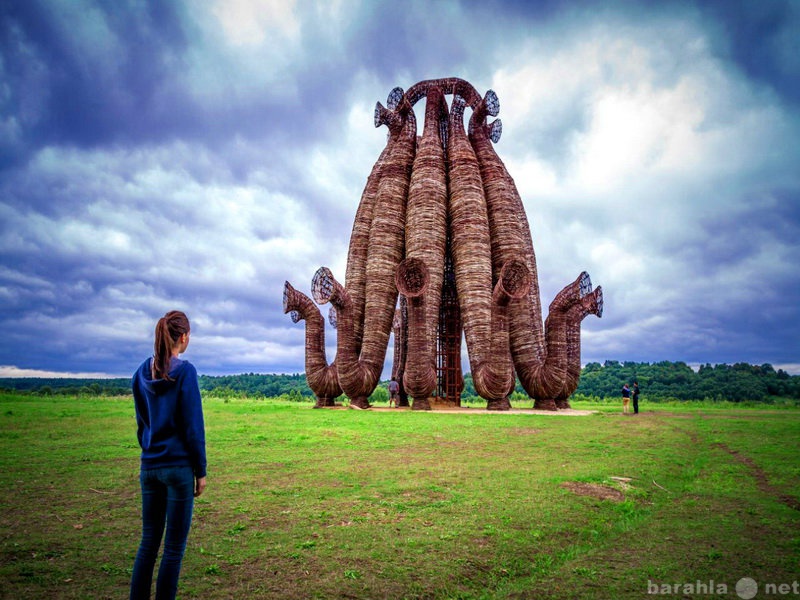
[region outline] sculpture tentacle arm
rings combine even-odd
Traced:
[[[389,125],[391,130],[400,129],[387,151],[382,165],[375,195],[373,214],[366,248],[363,325],[360,347],[357,338],[356,309],[350,293],[335,280],[329,269],[321,268],[314,277],[313,294],[318,303],[331,302],[336,308],[338,319],[337,354],[337,370],[342,391],[348,396],[353,407],[369,408],[368,398],[377,386],[382,370],[392,326],[397,296],[394,280],[395,269],[404,256],[405,205],[416,142],[416,120],[408,102],[403,97],[394,111],[380,107],[379,112]]]
[[[317,303],[324,304],[329,302],[336,308],[337,318],[337,356],[336,360],[339,385],[354,406],[361,408],[369,408],[367,399],[376,386],[380,372],[359,361],[355,349],[355,339],[353,317],[353,303],[348,292],[334,277],[328,268],[322,266],[315,274],[312,281],[312,294]]]
[[[535,400],[535,408],[550,410],[557,410],[556,400],[561,395],[569,376],[570,354],[568,339],[570,331],[574,332],[575,323],[579,329],[581,319],[576,319],[585,299],[588,304],[593,296],[585,292],[591,284],[585,271],[573,282],[562,289],[551,304],[550,311],[545,322],[546,358],[539,368],[534,371],[531,377],[519,378],[526,391],[531,388],[534,393],[528,392]]]
[[[489,222],[491,230],[493,270],[496,278],[505,261],[521,254],[530,273],[530,287],[526,297],[509,307],[511,356],[518,376],[529,395],[534,396],[534,384],[543,366],[546,350],[536,260],[529,225],[521,199],[513,180],[494,149],[492,142],[498,141],[501,128],[499,119],[490,125],[485,124],[486,114],[497,115],[499,104],[495,95],[490,91],[475,111],[470,121],[470,141],[477,157],[486,198]]]
[[[592,292],[592,284],[591,279],[588,273],[584,271],[580,274],[576,280],[559,291],[549,306],[549,312],[563,312],[569,310],[573,306],[580,302],[583,298]]]
[[[555,398],[556,405],[559,409],[570,408],[568,399],[577,389],[581,372],[581,321],[591,313],[601,319],[603,311],[603,298],[602,287],[598,286],[594,291],[586,295],[567,312],[566,342],[567,346],[567,371],[564,385]]]
[[[325,350],[324,320],[317,307],[310,298],[298,291],[286,280],[284,288],[284,314],[291,313],[293,323],[305,319],[305,362],[306,378],[309,386],[317,398],[316,407],[333,406],[335,398],[343,393],[339,385],[335,361],[328,366]]]
[[[510,351],[508,313],[515,303],[509,303],[510,298],[528,296],[532,283],[531,270],[519,253],[520,245],[501,256],[493,256],[492,240],[497,234],[490,220],[479,161],[463,129],[463,102],[454,99],[451,111],[448,156],[450,164],[450,204],[452,251],[456,283],[473,378],[478,394],[487,399],[487,409],[510,409],[507,398],[514,386],[514,370]],[[502,262],[494,275],[497,281],[492,292],[493,266],[502,257]]]

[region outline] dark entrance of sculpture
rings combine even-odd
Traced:
[[[391,332],[395,333],[394,373],[415,409],[430,409],[432,399],[458,406],[463,385],[461,369],[461,334],[463,330],[474,387],[490,409],[507,410],[517,377],[538,408],[568,407],[567,399],[577,386],[580,369],[580,323],[589,314],[602,315],[602,288],[593,291],[588,274],[582,273],[555,296],[543,327],[535,258],[528,220],[515,185],[493,147],[502,132],[501,120],[486,122],[500,110],[496,94],[490,90],[482,98],[469,82],[455,78],[422,81],[404,92],[400,87],[391,91],[386,107],[376,104],[375,126],[388,125],[389,138],[368,179],[356,213],[350,243],[344,286],[323,266],[312,279],[312,295],[318,304],[331,303],[330,321],[337,329],[337,356],[329,365],[324,352],[324,322],[315,302],[285,282],[284,311],[292,314],[293,321],[306,320],[306,376],[320,406],[330,406],[336,396],[345,393],[353,406],[364,408],[381,375]],[[423,96],[426,100],[424,127],[419,139],[414,106]],[[468,130],[464,125],[465,108],[472,109]]]
[[[461,323],[452,260],[448,252],[446,256],[437,336],[437,385],[436,396],[440,401],[453,406],[460,406],[460,398],[463,387],[463,378],[461,364]]]

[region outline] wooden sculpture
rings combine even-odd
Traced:
[[[325,266],[317,270],[312,281],[312,295],[318,304],[331,303],[331,322],[337,329],[337,358],[329,365],[324,351],[324,322],[314,302],[285,282],[284,312],[291,312],[294,321],[306,320],[306,374],[319,406],[331,406],[336,395],[347,394],[353,407],[368,408],[368,398],[379,383],[391,332],[395,337],[393,376],[401,382],[401,406],[411,396],[413,409],[430,409],[432,399],[459,406],[463,382],[460,366],[461,330],[465,337],[471,372],[477,393],[487,400],[487,409],[510,409],[509,397],[517,377],[538,408],[568,408],[567,398],[575,390],[580,372],[580,323],[589,314],[602,315],[602,289],[593,290],[588,274],[582,273],[555,296],[543,327],[535,256],[528,221],[516,186],[493,147],[503,130],[499,118],[487,125],[487,116],[497,116],[500,103],[490,89],[482,99],[472,85],[458,78],[420,81],[405,92],[400,87],[391,91],[386,107],[376,104],[375,125],[389,127],[388,143],[373,167],[358,206],[351,235],[344,287]],[[414,104],[424,96],[426,104],[422,135],[418,137]],[[464,126],[464,110],[472,109],[468,132]],[[453,96],[449,109],[445,96]]]

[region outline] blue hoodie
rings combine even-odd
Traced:
[[[169,374],[172,381],[164,379],[151,379],[151,358],[144,361],[132,378],[132,386],[138,430],[137,435],[141,450],[141,469],[179,466],[190,466],[197,478],[206,476],[205,434],[201,399],[196,369],[191,363],[172,357]]]

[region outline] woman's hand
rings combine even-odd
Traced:
[[[199,497],[203,492],[206,486],[206,477],[195,478],[195,486],[194,497]]]

